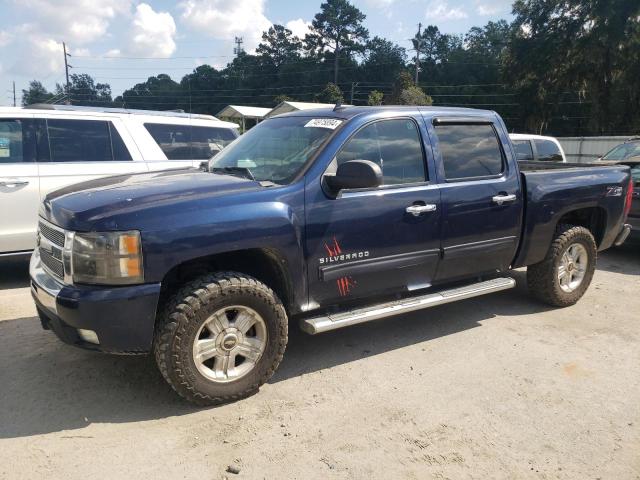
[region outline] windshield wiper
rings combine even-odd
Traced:
[[[245,178],[250,180],[255,181],[255,179],[253,175],[249,169],[245,167],[234,167],[228,166],[226,167],[214,167],[210,169],[210,173],[224,174],[242,177],[240,178]]]

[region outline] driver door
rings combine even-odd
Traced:
[[[306,241],[310,308],[324,307],[350,300],[416,290],[430,286],[439,260],[440,248],[440,193],[437,185],[427,178],[425,147],[422,139],[426,136],[421,123],[412,118],[393,118],[368,123],[348,139],[334,160],[335,164],[357,159],[374,161],[381,167],[383,174],[383,186],[370,189],[343,190],[334,199],[327,195],[320,185],[307,185],[306,216]],[[413,206],[428,207],[422,209],[409,209]],[[421,210],[417,215],[410,212]]]

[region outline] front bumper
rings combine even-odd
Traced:
[[[160,283],[120,287],[65,285],[42,268],[39,252],[35,249],[30,262],[31,290],[43,327],[52,330],[63,342],[84,348],[112,353],[131,354],[150,352],[155,324],[156,311],[160,294]],[[86,335],[81,334],[82,330],[95,332],[98,341],[86,341]]]

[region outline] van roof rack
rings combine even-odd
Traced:
[[[173,117],[197,119],[218,120],[215,116],[203,114],[195,114],[185,113],[183,109],[163,111],[119,108],[112,108],[85,106],[64,105],[41,103],[26,105],[24,109],[37,109],[44,110],[67,111],[89,112],[110,113],[131,114]]]

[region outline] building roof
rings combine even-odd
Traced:
[[[217,113],[218,117],[234,119],[248,118],[253,119],[263,119],[272,109],[259,107],[246,106],[229,105]]]
[[[287,101],[282,102],[270,111],[268,113],[265,117],[271,117],[277,115],[294,111],[307,110],[313,109],[328,108],[334,108],[335,104],[305,102]],[[351,105],[342,105],[346,107]]]

